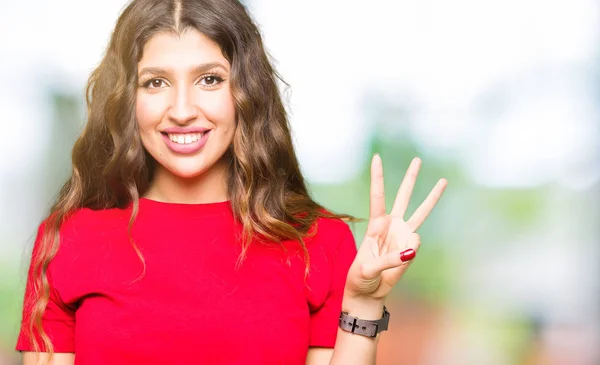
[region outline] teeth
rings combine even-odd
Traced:
[[[187,134],[168,134],[169,139],[173,142],[180,144],[189,144],[194,142],[200,139],[204,133],[189,133]]]

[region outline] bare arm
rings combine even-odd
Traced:
[[[370,338],[354,334],[338,329],[337,339],[335,346],[335,350],[330,348],[319,348],[313,347],[309,349],[306,362],[307,365],[357,364],[364,365],[375,364],[377,345],[379,341],[379,335],[374,338]],[[343,310],[348,312],[355,316],[365,319],[380,319],[383,311],[383,302],[378,301],[366,302],[344,298],[343,306]]]
[[[306,365],[327,365],[329,364],[333,354],[333,349],[331,348],[314,347],[310,347],[307,354]]]
[[[46,364],[49,357],[47,353],[23,352],[23,358],[22,365],[29,365]],[[46,365],[74,365],[75,353],[55,353],[52,358],[52,362]]]

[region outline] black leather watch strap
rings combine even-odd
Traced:
[[[350,316],[348,312],[341,312],[339,321],[339,325],[342,330],[353,333],[369,337],[376,337],[377,334],[388,329],[390,314],[384,305],[382,318],[378,320],[365,320]]]

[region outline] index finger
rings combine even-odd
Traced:
[[[423,224],[425,220],[429,215],[439,200],[447,185],[447,179],[440,179],[424,201],[415,211],[406,223],[414,232]]]

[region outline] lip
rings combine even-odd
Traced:
[[[210,130],[204,128],[203,131],[197,131],[193,132],[192,129],[187,129],[187,132],[165,132],[161,133],[164,141],[168,148],[173,152],[180,154],[185,154],[187,155],[196,153],[202,149],[206,144],[210,134]],[[167,133],[202,133],[205,132],[203,136],[198,140],[194,142],[187,144],[181,144],[174,142],[170,140]],[[170,131],[175,128],[169,128]]]
[[[163,133],[176,134],[197,133],[203,133],[210,130],[208,129],[210,128],[198,127],[170,127],[160,131]]]

